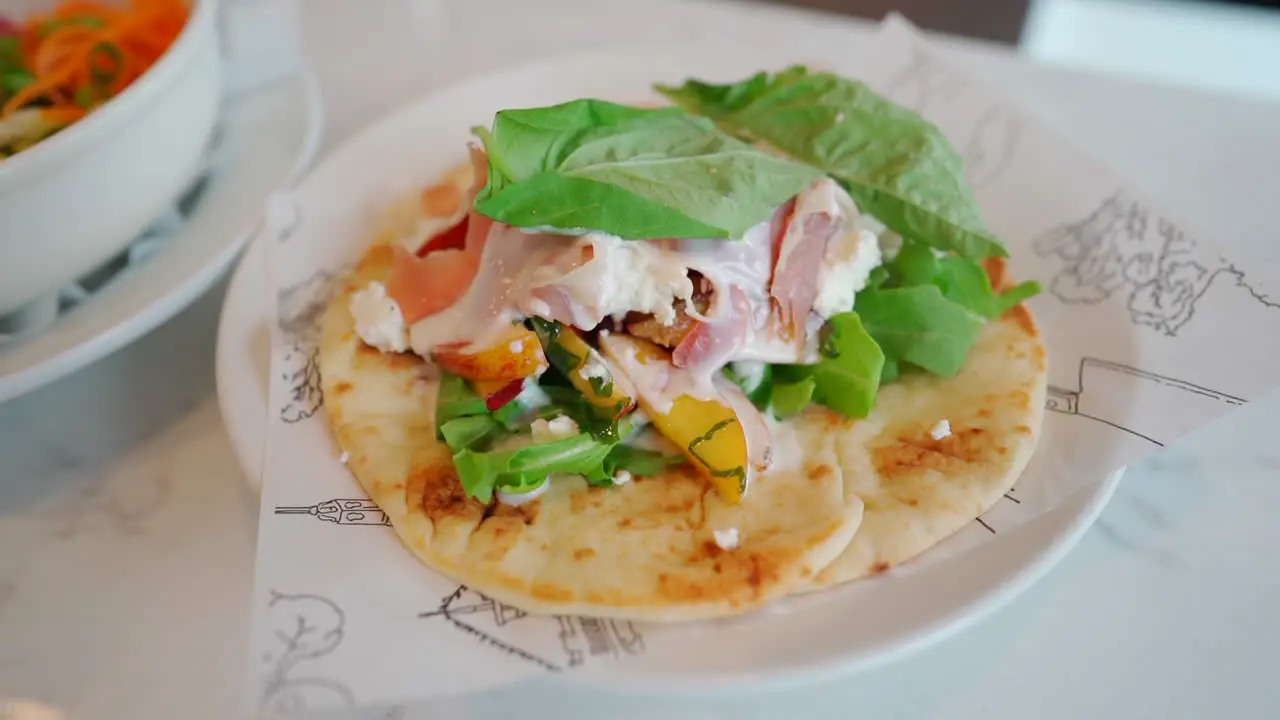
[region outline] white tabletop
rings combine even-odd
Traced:
[[[237,717],[246,640],[256,510],[220,424],[212,386],[215,325],[225,284],[220,284],[187,311],[134,345],[50,387],[0,407],[0,719],[198,720]],[[755,717],[992,718],[1254,718],[1275,717],[1280,700],[1272,659],[1280,644],[1279,567],[1280,451],[1268,432],[1280,419],[1280,403],[1273,395],[1131,470],[1101,520],[1054,572],[1005,610],[960,635],[888,667],[832,684],[776,694],[656,699],[608,695],[548,680],[395,713],[387,717]],[[836,52],[868,35],[866,24],[744,3],[483,2],[306,0],[304,40],[328,96],[329,149],[381,113],[439,83],[537,55],[612,42],[719,36],[803,46],[808,52]],[[1280,244],[1272,214],[1280,154],[1280,106],[1031,67],[1004,51],[951,42],[974,67],[1230,247],[1235,256],[1277,260]],[[21,700],[41,703],[63,714],[23,714]]]

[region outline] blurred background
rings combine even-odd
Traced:
[[[894,9],[922,28],[1018,46],[1026,55],[1079,67],[1130,74],[1144,79],[1194,85],[1280,100],[1280,0],[736,0],[794,5],[877,20]]]

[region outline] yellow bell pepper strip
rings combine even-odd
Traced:
[[[532,332],[521,326],[513,326],[510,332],[505,334],[490,346],[474,352],[467,348],[442,346],[433,350],[432,357],[438,365],[449,372],[469,380],[484,381],[510,381],[539,375],[548,368],[548,363],[538,339]]]
[[[741,421],[729,404],[719,397],[701,398],[684,393],[671,397],[672,380],[689,371],[672,366],[669,352],[650,342],[623,335],[601,333],[600,344],[605,356],[629,376],[635,385],[639,404],[659,432],[677,445],[694,466],[711,482],[723,500],[730,505],[739,504],[746,492],[751,470],[746,434]]]
[[[551,365],[567,377],[569,381],[584,397],[599,416],[606,420],[616,420],[633,410],[636,405],[634,389],[628,379],[613,372],[598,352],[587,343],[575,328],[556,322],[534,317],[530,321]]]

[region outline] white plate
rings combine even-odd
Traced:
[[[308,167],[318,147],[324,119],[319,89],[313,76],[305,72],[263,89],[227,100],[223,112],[222,138],[214,169],[192,214],[155,255],[127,270],[100,291],[56,320],[52,326],[30,339],[18,339],[0,347],[0,403],[59,378],[118,349],[176,314],[214,283],[243,247],[270,192],[295,182]]]
[[[1121,476],[1104,477],[1053,511],[982,546],[982,550],[920,567],[909,563],[879,577],[789,601],[786,612],[769,611],[715,623],[742,631],[717,634],[714,645],[668,651],[649,649],[625,663],[596,663],[567,675],[581,681],[640,690],[705,690],[719,686],[776,687],[779,681],[808,681],[868,668],[920,648],[968,626],[1016,596],[1046,573],[1081,537],[1106,504]],[[361,217],[391,190],[422,182],[465,156],[462,147],[469,125],[484,121],[496,105],[519,106],[588,95],[645,100],[647,84],[657,77],[679,78],[687,73],[728,76],[743,67],[769,66],[771,58],[692,51],[691,57],[651,56],[640,63],[579,57],[547,61],[461,84],[411,107],[364,132],[333,155],[298,188],[299,204],[324,197],[311,224],[335,232],[361,227]],[[268,289],[266,236],[253,242],[229,287],[220,323],[217,356],[218,395],[224,421],[251,485],[259,487],[266,430],[270,323],[274,321],[274,302]]]

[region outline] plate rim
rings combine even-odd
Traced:
[[[805,663],[788,662],[766,676],[737,670],[716,674],[712,668],[694,678],[681,678],[671,673],[598,671],[587,669],[564,674],[569,683],[622,691],[698,693],[745,686],[769,690],[841,678],[896,661],[971,628],[1004,607],[1045,576],[1075,547],[1110,501],[1126,469],[1121,468],[1074,494],[1062,507],[1074,505],[1074,510],[1063,512],[1070,517],[1031,556],[968,601],[947,610],[927,624],[884,641],[843,654],[841,659],[820,659]],[[232,374],[245,371],[244,362],[236,370],[233,354],[247,348],[230,346],[233,337],[247,338],[261,330],[249,326],[237,334],[238,325],[252,325],[265,320],[266,311],[244,320],[227,311],[244,293],[269,295],[266,287],[249,287],[260,280],[268,262],[264,237],[255,238],[240,259],[224,300],[218,327],[216,370],[219,408],[245,480],[256,496],[261,492],[260,476],[266,432],[251,443],[236,426],[237,407],[251,407],[235,394],[242,388],[260,387],[261,422],[267,423],[268,373],[260,373],[261,357],[249,360],[260,383],[236,382]],[[557,54],[511,65],[440,86],[387,112],[355,133],[321,159],[312,172],[354,152],[355,148],[428,105],[446,92],[468,86],[544,72],[568,62],[578,62],[605,54],[595,49],[582,52]],[[275,305],[268,296],[266,303],[248,301],[248,305],[263,311]],[[606,53],[616,61],[632,52]]]

